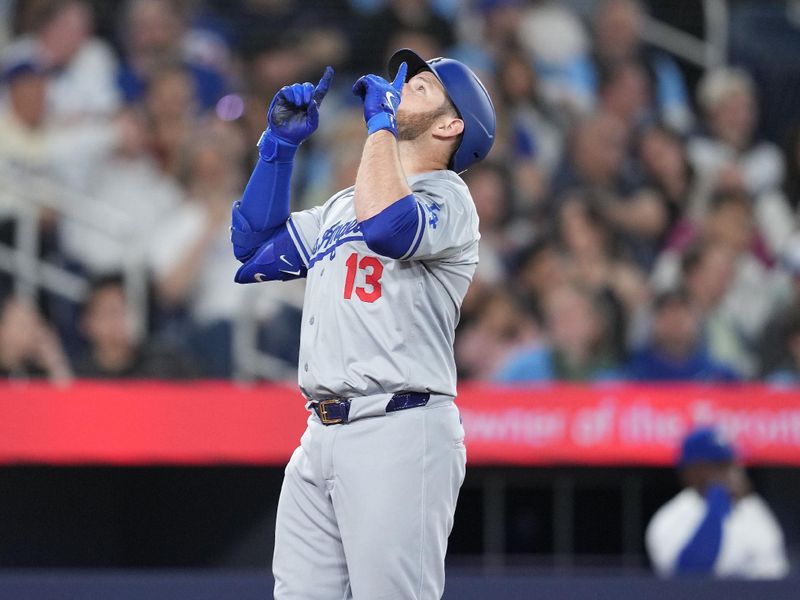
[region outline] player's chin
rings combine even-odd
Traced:
[[[410,141],[415,140],[430,130],[435,118],[434,114],[430,112],[414,113],[408,112],[403,115],[399,110],[397,116],[397,125],[398,139],[402,141]]]

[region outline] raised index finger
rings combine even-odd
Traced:
[[[398,91],[402,91],[402,88],[405,82],[406,75],[407,71],[407,64],[404,60],[399,67],[395,78],[392,84],[393,88]]]
[[[333,67],[327,66],[325,72],[314,90],[313,99],[316,103],[319,106],[327,93],[334,73]]]

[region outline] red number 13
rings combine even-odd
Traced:
[[[361,301],[371,303],[381,297],[382,293],[380,281],[383,270],[383,265],[375,256],[368,256],[362,257],[360,261],[357,253],[352,253],[346,262],[347,268],[347,272],[344,290],[344,298],[350,301],[354,289],[358,297]],[[356,273],[359,269],[365,272],[365,287],[354,287]]]

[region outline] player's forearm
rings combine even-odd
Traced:
[[[289,188],[294,156],[299,145],[317,130],[319,116],[318,109],[328,91],[334,70],[328,67],[316,87],[309,83],[297,83],[284,87],[274,96],[267,113],[267,128],[258,144],[260,157],[240,202],[234,206],[232,237],[237,257],[241,259],[246,254],[245,247],[251,255],[268,236],[258,237],[257,232],[268,232],[285,222],[289,214]]]
[[[270,229],[284,223],[289,213],[291,176],[293,168],[293,162],[297,147],[269,138],[270,134],[266,133],[266,138],[259,153],[259,158],[242,196],[240,210],[254,230]]]
[[[359,222],[364,221],[376,215],[399,200],[408,196],[412,193],[402,168],[396,139],[393,134],[386,130],[380,130],[369,136],[365,144],[355,183],[354,200],[356,215]]]
[[[263,243],[269,232],[285,223],[290,213],[290,188],[294,157],[297,147],[277,140],[268,131],[260,146],[259,159],[253,171],[240,201],[234,204],[232,218],[232,237],[235,255],[241,260],[246,259]]]

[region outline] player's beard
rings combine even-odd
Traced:
[[[437,119],[447,113],[448,109],[447,102],[443,102],[441,106],[434,110],[423,113],[415,114],[410,114],[403,111],[401,106],[398,112],[397,124],[398,140],[403,141],[411,141],[415,140],[428,131]]]

